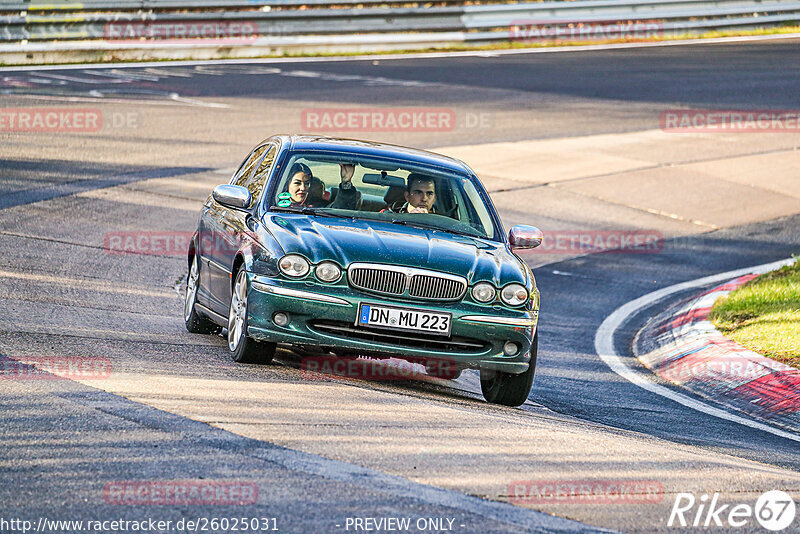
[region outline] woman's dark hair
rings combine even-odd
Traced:
[[[294,163],[290,169],[288,177],[291,177],[300,172],[309,176],[313,177],[312,172],[309,167],[305,164],[297,162],[298,163]]]

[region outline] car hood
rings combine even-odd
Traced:
[[[354,262],[392,264],[440,271],[464,276],[470,284],[479,281],[488,281],[500,286],[513,282],[527,284],[527,273],[519,258],[512,254],[503,243],[469,237],[431,229],[424,229],[378,221],[359,219],[327,218],[290,214],[271,215],[264,216],[264,224],[285,252],[302,254],[314,263],[330,259],[345,267]]]

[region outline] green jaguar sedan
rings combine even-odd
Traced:
[[[217,186],[202,207],[198,228],[190,245],[184,316],[189,333],[219,333],[225,327],[232,360],[245,363],[271,363],[279,344],[334,357],[398,358],[425,365],[429,369],[449,369],[446,378],[455,379],[465,368],[479,369],[482,392],[488,402],[518,407],[530,394],[537,359],[539,294],[532,271],[514,251],[539,246],[543,234],[533,226],[515,226],[506,234],[488,195],[473,171],[460,161],[425,151],[363,141],[283,135],[264,140],[248,155],[227,184]]]

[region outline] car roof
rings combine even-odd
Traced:
[[[406,160],[415,163],[435,166],[457,172],[474,174],[469,167],[460,160],[424,150],[410,148],[396,145],[360,140],[301,135],[279,135],[272,138],[279,138],[288,149],[303,151],[342,151],[367,156],[381,156],[389,158]]]

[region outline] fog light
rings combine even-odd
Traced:
[[[519,346],[515,343],[509,341],[505,343],[504,348],[504,354],[507,356],[512,356],[516,355],[519,351]]]
[[[283,327],[289,324],[290,320],[287,314],[282,312],[278,312],[273,315],[273,320],[276,325]]]

